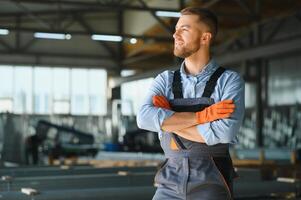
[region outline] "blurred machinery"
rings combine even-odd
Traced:
[[[119,145],[118,150],[122,151],[137,152],[163,152],[160,146],[160,142],[156,133],[137,128],[136,117],[133,110],[133,106],[131,101],[126,101],[117,99],[113,100],[112,107],[112,134],[111,142]],[[121,111],[125,111],[126,115]],[[112,150],[107,148],[106,150]]]
[[[123,138],[123,143],[124,147],[123,147],[125,151],[136,152],[154,152],[152,153],[159,152],[163,152],[160,145],[160,142],[157,135],[153,132],[142,130],[136,129],[138,130],[128,131],[126,132]]]
[[[48,155],[50,162],[54,159],[58,159],[61,157],[87,156],[95,156],[98,151],[98,149],[94,142],[94,135],[67,126],[59,125],[49,122],[45,120],[41,120],[37,122],[36,130],[36,134],[28,137],[25,142],[26,144],[26,158],[28,164],[37,164],[39,160],[39,152],[41,151],[43,154]]]
[[[264,117],[263,121],[263,125],[264,147],[267,148],[274,148],[283,147],[293,149],[301,149],[301,128],[300,123],[301,117],[301,112],[300,105],[296,104],[297,105],[277,106],[267,108],[263,111]],[[239,139],[239,147],[244,148],[251,148],[251,149],[256,147],[256,114],[254,109],[250,108],[246,110],[245,118],[242,126],[238,135]]]

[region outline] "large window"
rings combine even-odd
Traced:
[[[107,75],[105,70],[92,69],[94,70],[86,69],[53,68],[47,67],[26,67],[0,66],[0,76],[2,83],[0,86],[0,112],[26,113],[45,114],[63,114],[86,115],[90,114],[97,115],[105,115],[107,107],[107,99],[106,95],[107,83]]]
[[[134,81],[122,84],[121,89],[121,98],[123,102],[122,107],[122,114],[124,115],[128,115],[137,114],[138,111],[144,99],[153,80],[153,78],[146,78],[148,79],[137,80],[139,81]]]
[[[42,68],[36,67],[38,68],[34,68],[34,109],[35,113],[42,114],[49,114],[53,111],[51,110],[52,106],[52,70],[49,68]]]
[[[1,82],[0,87],[0,112],[12,112],[13,108],[13,100],[12,95],[13,97],[13,67],[9,66],[3,66],[1,67],[0,68],[0,78]]]
[[[13,97],[14,101],[13,106],[13,111],[16,113],[32,113],[32,104],[33,106],[32,95],[32,68],[30,67],[15,67],[14,70],[14,93]]]
[[[78,114],[88,114],[89,112],[89,96],[88,77],[88,71],[83,69],[72,69],[72,95],[71,99],[72,103],[72,112]]]
[[[246,108],[250,108],[255,107],[256,103],[256,85],[253,83],[245,83],[245,106]]]
[[[272,59],[269,63],[269,69],[268,92],[268,101],[269,105],[273,106],[278,105],[292,105],[301,103],[301,73],[299,69],[300,68],[301,60],[300,56],[293,55],[288,57],[281,57]]]
[[[107,88],[107,75],[105,71],[95,70],[89,70],[89,77],[88,81],[89,95],[90,99],[89,100],[89,108],[90,108],[89,112],[92,114],[98,114],[96,113],[106,114],[107,110],[107,100],[106,102],[107,96],[107,92],[106,94]]]
[[[54,68],[53,71],[53,112],[56,113],[70,113],[70,69],[58,68]]]

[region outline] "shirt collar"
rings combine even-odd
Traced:
[[[207,64],[196,76],[198,76],[208,73],[215,71],[218,67],[218,66],[217,62],[213,59],[210,59],[210,60]],[[185,70],[185,61],[183,61],[180,68],[180,72],[185,75],[188,76],[193,76],[188,74],[187,73]]]

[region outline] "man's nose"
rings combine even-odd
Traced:
[[[178,36],[178,31],[176,30],[173,35],[173,37],[175,40]]]

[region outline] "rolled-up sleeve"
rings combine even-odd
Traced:
[[[237,141],[237,134],[242,123],[243,118],[245,110],[244,89],[244,82],[242,78],[237,73],[233,72],[225,81],[224,79],[219,90],[220,95],[221,93],[221,100],[232,99],[236,107],[234,112],[230,118],[222,119],[207,123],[203,124],[197,125],[198,132],[202,135],[207,145],[214,145],[220,143],[226,143],[235,144]]]
[[[152,97],[156,95],[161,95],[166,96],[165,92],[168,82],[168,71],[165,71],[157,76],[154,80],[144,101],[139,110],[137,114],[137,124],[140,129],[143,129],[155,132],[162,132],[161,127],[164,120],[174,114],[174,111],[169,110],[161,108],[155,107],[152,102]]]

